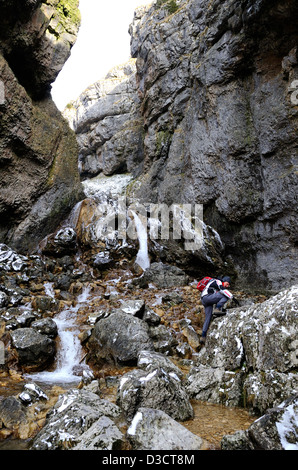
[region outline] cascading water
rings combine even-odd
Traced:
[[[27,374],[26,377],[38,382],[57,383],[75,383],[80,381],[81,377],[76,374],[76,369],[82,368],[80,363],[82,359],[82,350],[80,342],[78,338],[79,331],[76,322],[77,311],[87,302],[90,294],[90,287],[85,287],[82,293],[78,296],[76,306],[67,308],[60,312],[54,320],[57,325],[60,342],[57,355],[56,368],[52,371],[46,371],[33,374]],[[53,297],[54,295],[52,287],[50,283],[45,286],[47,294]],[[88,366],[84,364],[84,369],[89,371]]]
[[[148,251],[148,239],[147,230],[140,218],[134,211],[131,211],[133,215],[137,232],[139,243],[139,250],[137,254],[136,261],[137,264],[144,270],[145,270],[150,267],[150,263]]]

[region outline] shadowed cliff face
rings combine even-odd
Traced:
[[[177,2],[178,10],[170,15],[168,1],[159,9],[155,4],[148,11],[138,10],[130,29],[132,53],[137,60],[137,78],[145,129],[144,148],[144,172],[135,186],[134,196],[144,201],[149,193],[155,202],[200,203],[204,205],[205,221],[218,231],[226,246],[226,256],[230,255],[236,265],[239,281],[274,289],[289,285],[296,279],[297,253],[297,238],[294,227],[297,222],[297,138],[298,110],[289,87],[298,79],[297,45],[298,29],[296,20],[298,9],[296,1],[251,1],[229,0],[224,2],[192,0]]]
[[[48,0],[44,2],[29,0],[0,2],[0,78],[1,82],[0,123],[1,127],[0,140],[0,170],[1,174],[0,209],[0,241],[25,251],[32,249],[42,237],[53,230],[78,199],[80,194],[80,185],[77,167],[77,146],[75,136],[55,106],[50,96],[50,85],[55,79],[69,55],[71,47],[75,41],[79,23],[78,10],[71,10],[70,6],[77,8],[77,1]]]

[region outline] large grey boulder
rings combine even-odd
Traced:
[[[145,349],[154,351],[153,342],[149,335],[149,327],[146,322],[120,309],[109,314],[107,318],[103,318],[97,322],[93,330],[91,337],[88,342],[88,347],[92,355],[96,362],[108,361],[123,364],[136,364],[139,352]],[[131,305],[127,308],[131,310]]]
[[[257,420],[245,431],[239,431],[231,436],[225,435],[221,442],[221,448],[224,450],[298,450],[298,426],[297,422],[298,408],[298,400],[297,395],[290,398],[276,407],[268,410],[262,417]]]
[[[111,421],[117,420],[121,414],[121,410],[115,405],[106,400],[102,399],[95,393],[84,388],[82,389],[71,389],[60,396],[55,406],[48,415],[46,424],[34,440],[31,450],[64,450],[79,446],[85,441],[90,448],[100,447],[99,441],[112,443],[114,438],[107,438],[112,426]],[[95,440],[95,435],[99,436],[96,444]],[[119,432],[116,439],[119,442]]]
[[[153,283],[160,288],[172,287],[183,286],[187,285],[189,281],[189,277],[182,269],[172,265],[167,264],[160,262],[156,262],[151,264],[141,277],[134,280],[133,283],[142,287],[147,287],[149,283]]]
[[[12,345],[16,350],[18,357],[18,361],[19,365],[24,366],[29,370],[37,369],[45,366],[53,360],[56,352],[56,346],[54,341],[47,336],[38,332],[38,331],[33,328],[21,328],[11,331]]]
[[[188,375],[186,387],[191,397],[197,399],[208,400],[233,406],[241,404],[261,413],[279,404],[281,400],[285,400],[294,393],[298,391],[298,379],[296,374],[298,345],[297,341],[298,319],[297,314],[298,292],[297,285],[283,291],[264,302],[245,309],[241,308],[229,310],[226,316],[213,320],[207,336],[206,347],[202,349],[198,355],[196,363]]]
[[[146,407],[141,407],[135,415],[127,432],[127,436],[134,450],[201,450],[204,443],[202,439],[192,433],[182,425],[173,419],[167,414],[160,410],[153,409]]]
[[[190,403],[189,398],[178,376],[172,371],[166,371],[161,367],[156,367],[149,370],[140,370],[136,369],[123,375],[121,378],[117,392],[117,403],[124,412],[128,421],[131,421],[134,415],[140,407],[147,407],[162,410],[175,420],[184,421],[193,417],[193,409]]]

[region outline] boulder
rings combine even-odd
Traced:
[[[131,421],[133,417],[140,407],[145,407],[158,409],[163,411],[176,420],[183,421],[193,417],[193,410],[186,392],[178,376],[172,371],[166,371],[161,367],[156,367],[149,370],[142,370],[136,369],[123,375],[121,378],[117,393],[117,403],[124,412],[128,421]]]
[[[88,343],[88,347],[91,352],[94,359],[98,362],[107,361],[111,361],[122,364],[136,364],[139,352],[143,349],[154,350],[153,343],[149,335],[149,328],[147,323],[129,313],[122,312],[121,309],[113,312],[106,318],[102,318],[96,323],[93,331]]]
[[[181,269],[175,266],[168,265],[161,262],[156,263],[152,263],[151,265],[144,273],[140,278],[134,280],[133,283],[138,285],[141,287],[148,287],[148,283],[152,283],[160,288],[164,288],[180,286],[186,286],[189,282],[189,278],[187,274]]]
[[[258,413],[263,413],[269,408],[276,406],[298,390],[298,379],[295,373],[297,366],[297,334],[298,322],[297,313],[298,287],[294,286],[285,290],[263,302],[247,308],[228,309],[226,316],[214,319],[208,331],[206,345],[199,353],[194,365],[187,378],[186,389],[192,398],[200,399],[233,406],[243,405]]]
[[[141,351],[139,355],[137,364],[138,368],[145,370],[148,372],[152,371],[156,369],[161,369],[175,378],[181,380],[183,375],[180,369],[172,362],[170,358],[161,353],[149,351]]]
[[[75,230],[71,227],[65,227],[46,237],[45,241],[42,248],[42,252],[43,254],[62,257],[66,255],[72,254],[77,248],[76,239],[77,238]]]
[[[200,437],[193,434],[182,425],[173,419],[163,411],[144,407],[140,407],[135,415],[127,432],[127,436],[134,450],[189,450],[201,450],[204,445],[203,441]]]
[[[46,423],[34,440],[31,449],[34,450],[63,450],[70,449],[85,442],[90,449],[106,445],[110,442],[112,447],[112,442],[119,441],[120,434],[116,432],[110,420],[114,421],[119,418],[121,411],[117,406],[106,400],[102,399],[96,394],[88,389],[83,388],[81,389],[71,389],[59,396],[57,403],[48,415]],[[93,428],[91,426],[100,420]],[[88,431],[84,438],[82,436]]]
[[[101,416],[98,420],[94,422],[92,426],[86,431],[77,439],[77,444],[71,449],[74,450],[119,450],[123,449],[126,441],[124,435],[110,418],[106,416]]]
[[[32,328],[20,328],[11,332],[12,345],[17,351],[19,365],[26,367],[29,370],[38,369],[45,366],[54,359],[56,351],[56,346],[54,341]]]
[[[222,450],[298,450],[298,427],[297,423],[298,405],[298,398],[297,395],[286,400],[278,406],[267,410],[265,414],[253,423],[250,426],[246,431],[241,431],[229,436],[224,436],[221,442],[221,446]]]
[[[53,319],[49,318],[42,318],[44,319],[37,320],[31,323],[31,328],[33,328],[38,332],[51,338],[55,338],[57,336],[58,332],[58,328],[56,323]]]
[[[27,423],[25,408],[19,400],[15,397],[9,396],[0,401],[0,417],[1,429],[3,425],[7,429],[15,430],[21,425]]]

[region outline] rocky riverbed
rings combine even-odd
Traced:
[[[2,447],[24,444],[31,449],[181,449],[256,448],[279,449],[298,445],[295,418],[297,411],[297,386],[295,336],[297,329],[297,288],[267,299],[265,295],[252,296],[242,292],[236,293],[242,307],[235,309],[232,305],[227,316],[213,321],[206,346],[200,350],[199,339],[204,318],[195,281],[176,268],[155,262],[145,273],[135,273],[133,259],[126,258],[110,269],[100,270],[75,253],[53,257],[48,255],[23,256],[1,244],[1,342],[5,360],[1,367],[0,414]],[[73,368],[59,376],[62,338],[55,321],[65,311],[75,313],[76,330],[73,336],[79,338]]]

